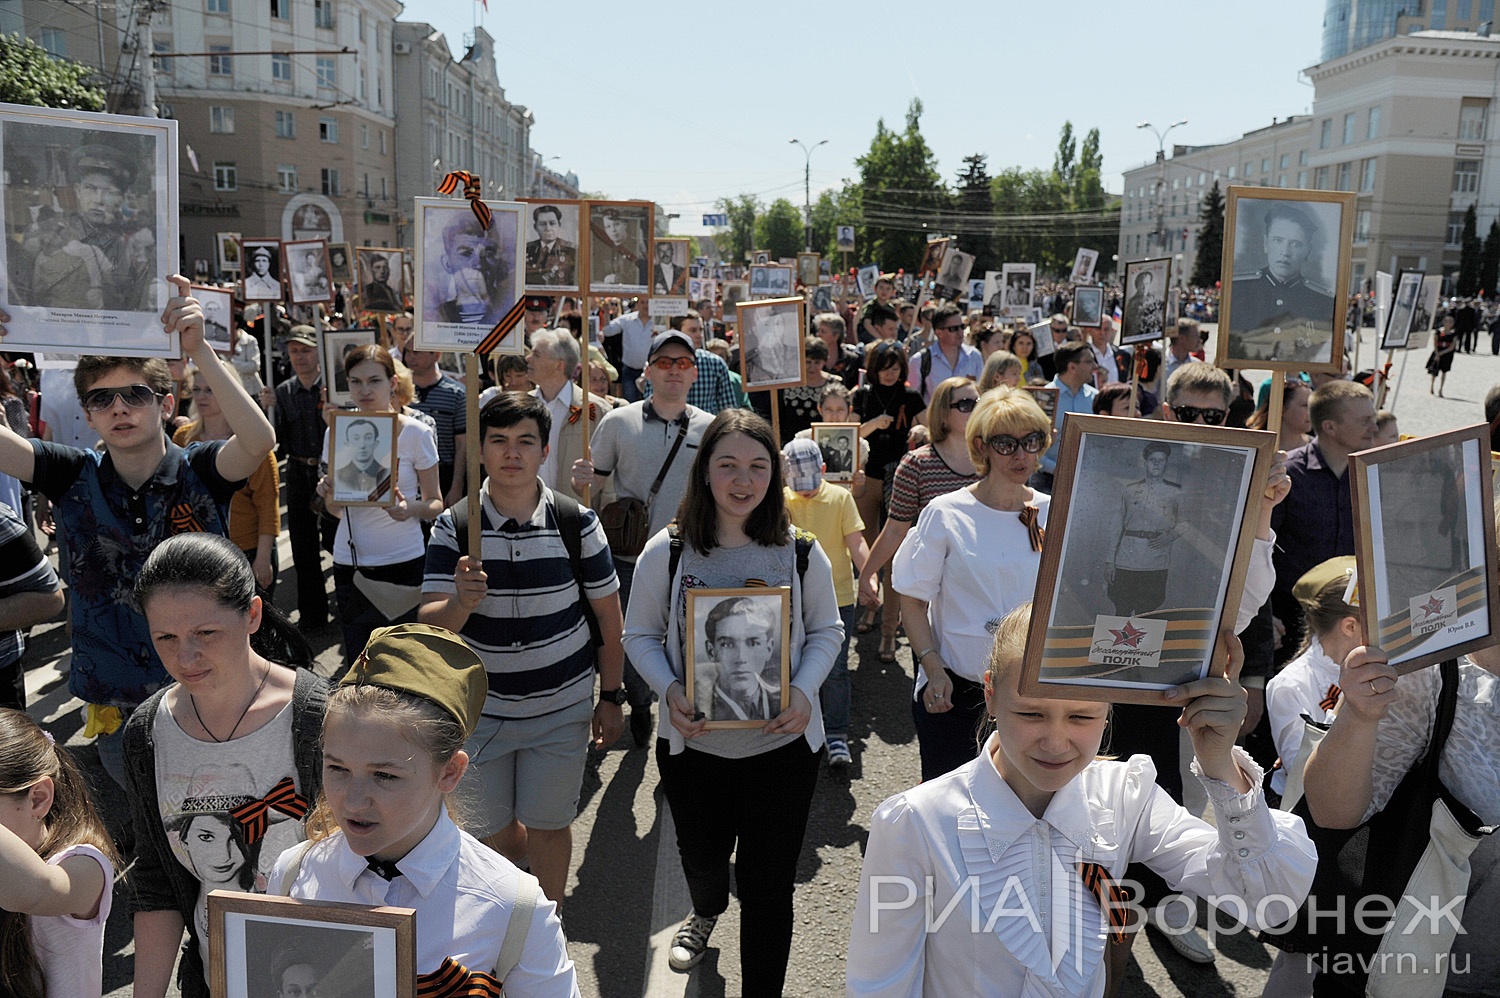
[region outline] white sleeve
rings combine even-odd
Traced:
[[[912,886],[925,884],[932,873],[928,860],[928,850],[916,822],[913,809],[901,794],[882,803],[873,814],[860,878],[846,964],[846,996],[880,996],[884,998],[920,998],[924,993],[926,904],[913,903]]]
[[[580,998],[575,966],[566,951],[566,941],[554,902],[539,896],[520,961],[504,979],[504,994],[509,998]]]
[[[907,533],[893,559],[891,586],[901,593],[930,603],[939,592],[948,549],[949,535],[938,515],[943,510],[942,506],[929,504],[919,515],[916,526]]]
[[[1276,536],[1273,530],[1268,540],[1256,539],[1253,545],[1249,564],[1236,617],[1235,633],[1239,634],[1249,625],[1269,597],[1276,580],[1272,557]]]
[[[665,699],[667,688],[679,679],[665,649],[669,630],[673,580],[667,576],[670,540],[667,530],[662,530],[649,540],[637,559],[633,578],[623,641],[624,649],[638,673],[661,698]]]

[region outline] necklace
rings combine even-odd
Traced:
[[[203,729],[215,743],[222,743],[232,740],[238,728],[258,698],[268,679],[272,667],[268,664],[267,670],[263,675],[258,686],[228,735],[223,739],[218,738],[207,727],[203,721],[197,707],[195,698],[189,693],[189,698],[195,718]]]

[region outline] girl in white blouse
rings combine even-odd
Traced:
[[[1261,899],[1283,894],[1294,908],[1305,896],[1317,861],[1299,818],[1268,809],[1260,790],[1261,771],[1235,744],[1248,697],[1237,681],[1244,656],[1231,636],[1227,678],[1204,678],[1172,691],[1196,750],[1193,766],[1214,806],[1217,828],[1187,812],[1156,785],[1154,766],[1144,755],[1118,762],[1097,759],[1110,712],[1106,703],[1022,697],[1017,682],[1032,608],[1027,603],[1008,614],[999,625],[985,678],[986,706],[998,724],[977,760],[882,803],[873,817],[849,947],[848,995],[928,995],[1099,996],[1105,992],[1109,918],[1139,917],[1116,901],[1107,913],[1100,903],[1131,861],[1143,861],[1177,889],[1212,898],[1253,925]],[[1285,916],[1284,904],[1264,905],[1268,921]]]

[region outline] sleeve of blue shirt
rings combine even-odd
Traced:
[[[33,438],[31,442],[34,452],[34,470],[31,484],[52,502],[58,502],[73,485],[87,462],[93,459],[89,453],[81,449]]]
[[[208,489],[217,505],[226,506],[234,495],[244,486],[246,480],[230,481],[221,476],[216,465],[217,454],[226,441],[198,441],[188,445],[185,449],[185,458],[198,477]]]

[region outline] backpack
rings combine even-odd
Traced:
[[[554,490],[552,494],[556,508],[560,535],[567,551],[575,582],[582,597],[582,608],[589,629],[593,648],[602,647],[604,642],[596,614],[587,596],[581,557],[582,509],[575,499]],[[450,508],[456,532],[456,543],[460,556],[472,554],[467,549],[469,512],[467,495]]]
[[[793,526],[797,576],[799,580],[804,580],[811,550],[816,541],[816,536],[802,528]],[[668,577],[669,581],[675,578],[684,546],[679,526],[674,522],[668,525],[669,539],[669,558]]]

